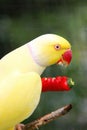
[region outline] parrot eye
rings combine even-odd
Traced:
[[[60,45],[56,44],[58,45],[55,45],[55,49],[58,50],[60,49]]]

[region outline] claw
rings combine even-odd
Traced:
[[[18,124],[15,126],[15,130],[24,130],[24,125],[22,124]]]

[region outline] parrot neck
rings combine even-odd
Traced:
[[[10,73],[15,72],[15,73],[18,72],[26,73],[27,72],[35,72],[39,74],[40,75],[42,74],[46,67],[41,66],[37,63],[35,61],[33,57],[32,56],[31,50],[30,52],[28,45],[27,47],[27,44],[26,44],[9,53],[0,60],[0,80],[4,78],[6,78],[4,77],[10,74]]]
[[[35,68],[35,71],[41,75],[46,68],[47,67],[42,66],[36,62],[33,56],[31,49],[29,45],[29,43],[26,45],[28,45],[29,53],[29,57],[30,55],[29,59],[31,59],[32,66],[30,67]]]

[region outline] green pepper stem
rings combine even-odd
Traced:
[[[74,85],[75,84],[73,80],[71,79],[73,78],[68,78],[67,82],[70,88],[72,88]]]

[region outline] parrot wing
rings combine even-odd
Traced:
[[[17,124],[25,119],[32,114],[32,113],[35,109],[38,104],[40,98],[41,90],[41,80],[40,76],[36,73],[35,72],[23,73],[19,73],[15,72],[17,73],[13,73],[6,77],[4,80],[0,81],[0,130],[8,130],[13,127]]]

